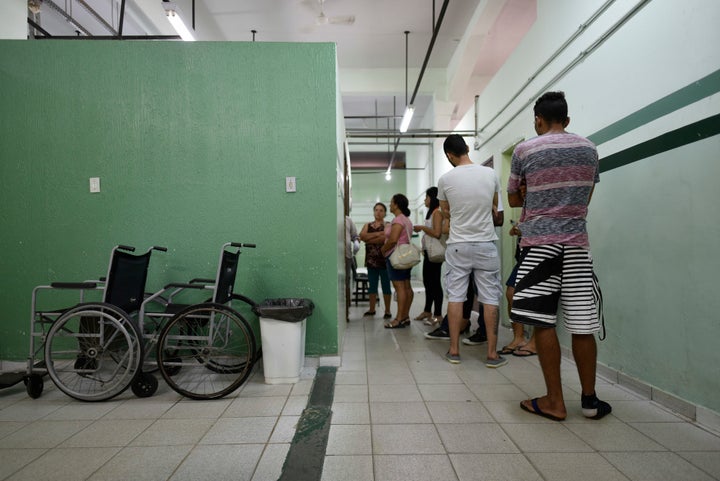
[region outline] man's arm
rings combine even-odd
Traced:
[[[444,218],[450,219],[450,208],[449,204],[447,200],[440,200],[440,209],[442,214]]]
[[[520,184],[518,191],[512,193],[508,192],[508,202],[511,207],[524,207],[524,203],[527,191],[527,186],[524,179]]]
[[[523,205],[523,201],[522,196],[520,192],[508,192],[508,204],[512,207],[522,207]]]
[[[499,199],[497,191],[494,195],[493,200],[492,214],[494,226],[502,226],[504,222],[504,211],[498,209],[498,201]]]

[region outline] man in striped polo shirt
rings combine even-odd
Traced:
[[[514,150],[508,187],[509,206],[524,208],[524,216],[519,228],[522,234],[521,255],[511,313],[512,321],[534,326],[539,359],[547,388],[546,396],[523,401],[520,407],[528,412],[559,421],[567,417],[560,376],[561,352],[556,330],[558,303],[562,306],[565,327],[572,335],[572,347],[582,387],[581,402],[583,413],[588,418],[599,419],[611,412],[611,405],[596,398],[595,387],[597,350],[594,334],[600,330],[597,302],[599,289],[594,275],[586,224],[587,210],[595,185],[599,180],[597,149],[589,140],[565,130],[569,123],[567,103],[563,92],[547,92],[536,101],[534,108],[534,126],[538,136],[520,144]],[[524,203],[519,191],[523,183],[527,189]]]

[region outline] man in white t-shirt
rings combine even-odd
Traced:
[[[508,361],[497,354],[498,308],[502,293],[500,273],[500,260],[495,243],[497,236],[494,229],[493,214],[497,214],[499,181],[493,169],[475,164],[469,158],[469,148],[461,136],[454,134],[447,137],[444,143],[444,152],[454,169],[440,177],[438,184],[438,197],[443,214],[450,219],[450,229],[446,253],[446,286],[448,293],[448,316],[451,344],[445,359],[452,363],[459,363],[459,335],[463,327],[462,305],[466,298],[470,276],[474,278],[478,300],[482,303],[488,341],[486,366],[493,368],[505,365]]]

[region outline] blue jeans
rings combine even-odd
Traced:
[[[379,280],[381,283],[382,291],[384,295],[390,295],[391,293],[390,281],[388,276],[387,269],[383,268],[379,268],[367,267],[369,284],[368,293],[371,294],[378,294],[378,288]]]

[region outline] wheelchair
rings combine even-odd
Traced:
[[[67,395],[82,401],[100,401],[112,398],[126,390],[140,370],[143,353],[137,319],[137,313],[143,301],[150,256],[153,250],[166,251],[165,247],[153,247],[141,255],[134,255],[135,247],[120,245],[113,248],[106,277],[91,281],[79,282],[56,282],[49,285],[37,286],[32,293],[30,349],[27,365],[27,391],[30,397],[39,398],[43,390],[43,374],[47,374],[56,386]],[[79,293],[79,302],[70,308],[43,310],[37,309],[40,292],[48,290],[58,292],[74,291]],[[98,302],[86,302],[85,296],[93,291],[102,291],[102,300]]]
[[[129,387],[137,397],[151,397],[159,386],[153,372],[158,371],[170,387],[184,396],[194,399],[218,399],[234,391],[249,377],[257,357],[255,336],[249,323],[231,302],[238,301],[249,309],[256,305],[250,298],[233,293],[240,248],[254,248],[255,244],[227,243],[222,246],[216,279],[194,279],[186,284],[171,283],[154,293],[145,293],[145,287],[150,256],[153,250],[167,251],[161,247],[154,247],[142,255],[133,255],[134,247],[118,246],[113,249],[107,278],[79,283],[55,283],[34,288],[32,299],[32,324],[27,389],[29,396],[38,398],[42,391],[42,368],[46,369],[54,384],[65,394],[82,401],[102,401],[117,396]],[[44,311],[36,309],[38,293],[45,289],[79,291],[80,302],[71,308]],[[176,301],[184,292],[199,291],[212,291],[211,297],[198,304],[181,304]],[[84,302],[87,291],[103,291],[102,302]],[[43,360],[38,361],[40,352],[44,354]]]
[[[239,309],[244,306],[244,313],[252,312],[255,302],[245,296],[233,292],[237,271],[239,256],[242,248],[256,248],[254,244],[231,242],[222,245],[215,279],[194,279],[185,284],[172,283],[146,298],[140,308],[141,330],[144,336],[147,355],[141,372],[137,374],[132,390],[139,397],[151,396],[157,390],[158,382],[152,373],[157,371],[171,388],[186,397],[197,400],[218,399],[230,394],[243,384],[250,374],[258,356],[255,337],[251,326]],[[192,291],[211,291],[211,297],[198,304],[179,303],[176,299]],[[163,305],[163,310],[152,310],[159,304]],[[241,307],[233,306],[233,301],[239,301]]]

